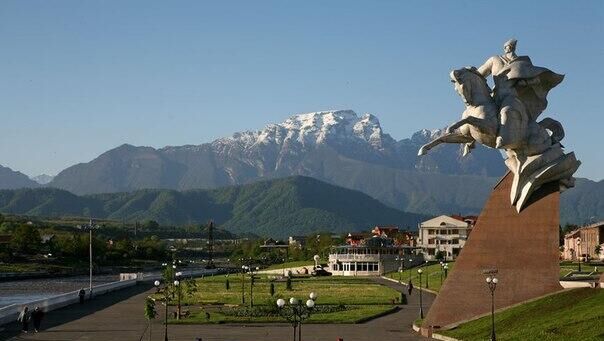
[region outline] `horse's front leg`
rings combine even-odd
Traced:
[[[469,123],[468,120],[469,122],[468,118],[464,118],[454,123],[446,128],[445,133],[447,134],[451,134],[458,128],[464,125],[465,124]]]
[[[421,147],[418,152],[418,156],[426,155],[428,151],[434,147],[442,143],[455,143],[460,144],[473,142],[474,140],[471,136],[467,136],[457,132],[455,133],[449,133],[437,138]]]

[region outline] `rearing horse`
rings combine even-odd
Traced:
[[[498,126],[498,109],[491,96],[491,90],[487,84],[485,79],[479,74],[475,68],[463,68],[455,70],[450,73],[451,80],[466,106],[465,110],[462,114],[462,119],[448,127],[445,134],[426,144],[420,148],[418,155],[425,155],[427,151],[442,143],[465,143],[464,156],[473,148],[476,141],[484,145],[495,148]]]
[[[495,148],[500,127],[499,109],[491,96],[491,90],[484,79],[474,67],[455,70],[450,73],[451,81],[465,104],[466,108],[462,115],[462,119],[448,127],[445,134],[422,146],[417,155],[424,155],[432,148],[442,143],[454,143],[465,144],[463,156],[467,155],[477,142],[489,147]],[[552,145],[563,138],[564,132],[560,123],[550,118],[546,118],[540,122],[527,122],[528,141],[523,148],[514,149],[514,153],[528,156],[542,153]],[[546,129],[550,130],[552,134],[547,133]]]

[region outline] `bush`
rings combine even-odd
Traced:
[[[287,277],[286,286],[286,290],[290,291],[293,290],[292,287],[292,282],[291,277]]]
[[[270,296],[274,296],[275,292],[275,288],[274,283],[271,282],[270,285],[270,292],[269,290]]]

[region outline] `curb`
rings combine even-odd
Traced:
[[[433,339],[445,341],[461,341],[461,340],[443,335],[435,333],[430,334],[427,336],[423,335],[421,332],[421,328],[419,327],[415,324],[413,324],[412,328],[414,329],[413,330],[421,335],[421,336],[426,337],[430,337]]]

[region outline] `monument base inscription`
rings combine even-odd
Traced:
[[[447,328],[474,317],[490,313],[491,307],[491,295],[485,280],[487,276],[482,272],[490,270],[497,270],[496,276],[499,280],[495,294],[495,309],[506,307],[563,289],[559,283],[559,251],[558,247],[559,221],[559,184],[555,182],[545,184],[534,193],[523,210],[519,212],[510,203],[510,191],[513,185],[513,173],[508,173],[496,186],[482,211],[470,236],[457,260],[453,271],[449,274],[423,323],[423,333],[429,328]]]

